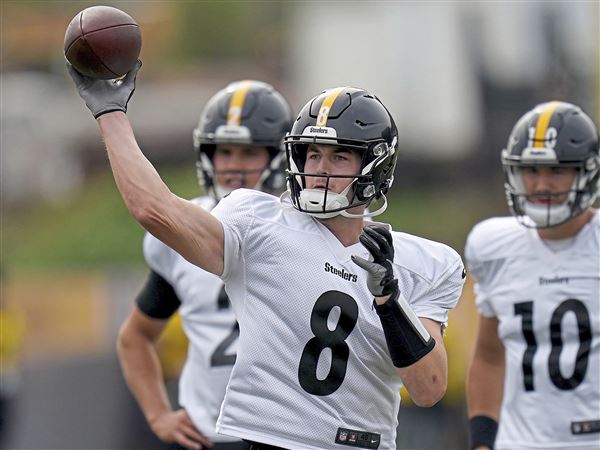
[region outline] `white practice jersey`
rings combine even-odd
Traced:
[[[144,255],[150,268],[164,278],[173,288],[181,303],[179,309],[185,333],[189,340],[187,358],[179,380],[179,404],[185,408],[198,430],[216,442],[237,440],[216,433],[215,426],[236,354],[239,333],[235,316],[225,293],[223,283],[220,278],[191,264],[176,252],[150,234],[146,234],[144,241]],[[192,201],[205,209],[210,210],[216,203],[211,197],[203,197]]]
[[[539,236],[537,230],[524,227],[511,217],[489,219],[475,226],[467,239],[466,256],[469,268],[477,281],[475,287],[478,308],[483,317],[496,317],[499,322],[498,334],[504,345],[506,367],[503,399],[496,449],[562,449],[567,450],[600,449],[600,217],[597,212],[592,221],[583,228],[570,245],[557,251],[550,250]]]
[[[353,253],[367,259],[370,255],[360,243],[346,247],[317,220],[292,208],[288,202],[261,192],[238,189],[220,202],[213,212],[224,224],[225,239],[224,280],[240,325],[239,352],[217,425],[218,432],[285,448],[302,449],[395,448],[399,392],[402,383],[390,358],[380,320],[372,306],[373,298],[366,286],[367,274],[349,259]],[[457,303],[463,284],[463,265],[459,255],[447,246],[403,233],[393,232],[395,252],[394,269],[402,291],[417,315],[446,323],[449,312]]]

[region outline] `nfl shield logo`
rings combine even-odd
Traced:
[[[345,442],[347,439],[347,432],[345,431],[341,431],[339,435],[339,441]]]

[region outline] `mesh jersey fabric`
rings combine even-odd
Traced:
[[[292,208],[290,204],[267,194],[241,189],[229,195],[212,211],[223,223],[225,235],[224,281],[240,325],[239,351],[217,426],[219,432],[287,448],[302,449],[347,448],[334,442],[338,427],[381,434],[380,448],[394,449],[401,381],[391,361],[379,319],[372,307],[372,296],[366,287],[366,273],[350,260],[352,254],[368,258],[367,250],[359,243],[346,247],[319,221]],[[401,289],[418,316],[446,322],[448,311],[455,306],[463,285],[463,267],[459,255],[447,246],[403,233],[394,233],[395,258],[394,269],[400,281]]]
[[[578,234],[569,247],[553,251],[542,240],[535,229],[524,228],[512,217],[493,218],[477,224],[468,236],[465,254],[469,269],[476,279],[477,306],[482,316],[498,318],[498,334],[505,347],[506,372],[496,449],[598,449],[600,445],[600,432],[573,434],[573,423],[600,419],[600,288],[600,217],[597,212],[593,219]]]
[[[171,284],[181,302],[179,309],[185,333],[189,340],[188,353],[179,381],[179,404],[186,409],[194,424],[200,431],[215,442],[229,442],[237,439],[216,433],[215,426],[237,350],[237,323],[233,311],[228,302],[223,302],[224,286],[220,278],[190,263],[175,251],[147,232],[144,238],[144,256],[151,269],[160,275]],[[191,200],[196,204],[207,210],[211,210],[216,202],[209,196]]]

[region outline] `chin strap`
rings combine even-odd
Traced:
[[[344,210],[340,212],[342,216],[350,218],[360,218],[373,217],[382,214],[386,210],[388,205],[386,196],[382,195],[383,200],[383,204],[379,208],[372,212],[367,209],[366,208],[362,214],[351,214],[348,210]]]

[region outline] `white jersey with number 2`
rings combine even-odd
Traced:
[[[235,317],[223,287],[223,282],[215,275],[205,271],[190,263],[175,251],[150,234],[146,234],[144,241],[144,255],[150,268],[164,278],[172,287],[181,303],[179,311],[185,333],[189,340],[187,358],[179,380],[179,404],[186,409],[197,429],[216,442],[233,441],[230,437],[216,434],[215,426],[231,370],[236,357],[238,329]],[[208,196],[191,200],[204,209],[210,210],[215,204],[215,200]]]

